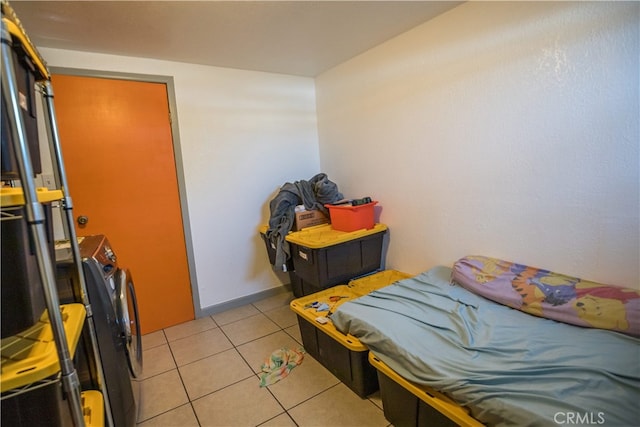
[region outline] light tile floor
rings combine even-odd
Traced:
[[[239,426],[324,426],[383,427],[391,425],[383,416],[382,403],[377,392],[366,400],[359,397],[307,353],[301,365],[295,368],[288,377],[266,388],[259,388],[259,374],[262,363],[274,351],[283,347],[294,348],[302,344],[296,316],[288,306],[293,297],[291,293],[282,294],[212,316],[202,318],[143,336],[144,370],[141,382],[142,396],[138,419],[140,427]]]

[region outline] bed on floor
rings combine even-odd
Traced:
[[[557,425],[566,424],[618,426],[640,425],[640,293],[635,290],[607,286],[509,262],[483,257],[465,257],[454,264],[454,268],[439,266],[411,278],[405,279],[341,305],[331,318],[337,330],[355,336],[372,351],[371,359],[398,376],[397,383],[417,394],[416,390],[436,390],[435,399],[448,404],[452,401],[468,410],[471,417],[454,419],[455,424],[472,424],[478,422],[493,426]]]

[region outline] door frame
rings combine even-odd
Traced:
[[[166,85],[173,147],[180,204],[182,216],[182,223],[184,234],[187,259],[194,312],[195,319],[205,316],[201,309],[200,304],[199,290],[197,282],[195,259],[192,242],[192,237],[189,219],[189,213],[185,180],[178,122],[177,105],[175,95],[175,88],[173,76],[155,75],[119,72],[61,67],[49,67],[51,74],[62,74],[74,76],[124,80],[153,83],[162,83]],[[55,99],[55,87],[53,87],[54,101]]]

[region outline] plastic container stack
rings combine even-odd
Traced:
[[[338,284],[345,283],[352,279],[381,269],[383,238],[387,228],[385,224],[376,224],[370,229],[365,229],[349,232],[340,231],[333,228],[331,224],[325,224],[290,233],[285,239],[290,245],[291,255],[297,283],[294,283],[294,295],[307,295]]]
[[[296,313],[304,347],[306,351],[361,397],[365,397],[379,389],[376,371],[368,362],[368,348],[361,343],[358,339],[350,335],[345,335],[335,329],[333,324],[328,316],[343,303],[400,280],[410,277],[408,274],[393,270],[386,270],[352,281],[347,285],[340,285],[294,300],[290,304],[290,308]]]

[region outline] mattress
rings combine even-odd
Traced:
[[[640,340],[618,332],[580,327],[534,316],[488,300],[450,282],[451,268],[440,266],[414,277],[403,280],[341,305],[331,317],[337,330],[356,337],[400,376],[414,383],[428,386],[443,393],[469,409],[473,417],[486,424],[499,426],[550,425],[572,423],[630,426],[640,423]]]

